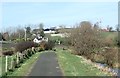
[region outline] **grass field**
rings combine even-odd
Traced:
[[[2,49],[3,51],[7,50],[11,50],[12,49],[10,48],[15,46],[15,43],[11,42],[12,43],[2,43]]]
[[[112,38],[116,38],[114,37],[118,36],[118,32],[101,32],[102,37],[108,37],[108,36]]]
[[[84,63],[82,59],[72,54],[67,50],[63,50],[59,48],[57,48],[56,55],[57,53],[59,63],[62,70],[65,76],[107,76],[107,74],[105,74],[105,73],[101,71],[89,64]]]
[[[5,74],[5,62],[6,58],[3,56],[1,56],[0,59],[2,62],[0,64],[2,71],[2,75]],[[7,61],[8,65],[8,69],[12,68],[11,67],[11,58],[15,59],[13,58],[15,58],[15,54],[11,56],[8,56],[8,63]]]

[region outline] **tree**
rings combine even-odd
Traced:
[[[45,36],[44,31],[41,31],[40,34],[40,36],[44,37]]]
[[[39,29],[42,30],[43,30],[44,24],[42,23],[39,24]]]
[[[31,29],[29,25],[27,28],[26,26],[26,37],[29,38],[30,38],[32,34],[31,33]]]
[[[98,22],[94,24],[94,28],[97,29],[99,29],[99,23]]]
[[[2,34],[0,32],[0,42],[2,39]]]
[[[109,29],[110,33],[111,32],[113,28],[111,26]]]
[[[25,29],[19,28],[18,28],[16,32],[17,34],[18,32],[19,38],[19,39],[24,38],[25,31],[23,30]]]
[[[109,26],[108,24],[107,29],[109,32]]]
[[[9,39],[9,34],[10,33],[6,32],[4,33],[3,34],[3,38],[8,41]]]
[[[26,27],[26,33],[30,33],[31,32],[31,28],[29,27],[30,26]]]
[[[90,56],[90,53],[95,51],[93,50],[96,49],[97,49],[101,47],[102,45],[102,40],[100,34],[100,32],[95,29],[90,22],[86,21],[81,22],[76,28],[75,27],[71,33],[70,38],[71,43],[77,53],[77,54],[82,55]]]
[[[107,29],[110,33],[111,32],[113,28],[111,26],[110,28],[108,24]]]
[[[44,25],[43,23],[40,23],[39,28],[39,32],[40,36],[44,37],[45,36],[44,31],[43,29]]]

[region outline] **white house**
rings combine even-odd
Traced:
[[[38,37],[34,38],[33,42],[38,43],[42,42],[42,37]]]
[[[40,42],[44,41],[48,42],[48,38],[45,38],[41,36],[40,37],[38,36],[32,41],[36,43],[42,43]]]
[[[44,31],[45,35],[47,33],[55,33],[57,31],[53,31],[49,30],[51,31]]]

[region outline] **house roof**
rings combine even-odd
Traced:
[[[55,29],[44,29],[44,31],[51,31],[49,30],[54,31],[55,31]]]

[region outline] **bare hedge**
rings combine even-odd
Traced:
[[[4,56],[9,55],[10,56],[14,54],[14,51],[9,51],[11,50],[7,51],[3,51],[2,54],[2,55],[6,55]]]
[[[23,42],[18,42],[20,43],[16,44],[15,49],[15,51],[17,51],[21,52],[29,48],[36,47],[38,47],[38,44],[31,41],[25,41]]]

